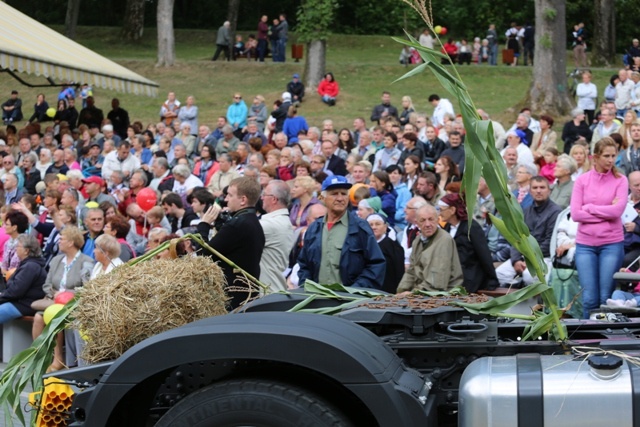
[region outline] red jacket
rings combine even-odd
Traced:
[[[338,96],[339,90],[339,84],[335,81],[328,81],[325,79],[323,79],[318,86],[317,91],[320,96],[327,95],[334,98]]]

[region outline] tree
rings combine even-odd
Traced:
[[[525,104],[538,114],[545,113],[554,116],[566,115],[572,108],[572,103],[567,90],[566,63],[566,39],[565,0],[535,0],[535,40],[533,80]]]
[[[616,38],[615,33],[616,29],[615,16],[615,0],[594,0],[594,24],[592,44],[593,48],[593,53],[591,57],[592,64],[606,67],[610,67],[615,62],[616,42]]]
[[[333,22],[334,12],[338,6],[337,0],[304,0],[298,10],[297,15],[298,23],[296,28],[299,38],[299,42],[307,42],[307,52],[304,71],[304,80],[307,92],[311,92],[315,90],[325,74],[326,56],[326,41],[330,33],[329,29]]]
[[[174,65],[175,61],[175,41],[173,23],[173,12],[175,0],[159,0],[157,8],[157,21],[158,43],[158,61],[155,67],[169,67]]]
[[[80,0],[68,0],[67,9],[65,19],[65,36],[73,40],[75,39],[80,6]]]
[[[141,39],[143,35],[145,6],[146,0],[127,0],[123,27],[122,32],[122,36],[124,40],[133,41],[137,41]]]
[[[233,46],[235,42],[235,37],[237,25],[240,4],[240,0],[228,0],[228,12],[227,19],[230,23],[229,34],[231,46],[229,46],[229,52],[233,55]]]

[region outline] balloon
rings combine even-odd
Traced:
[[[434,31],[435,29],[436,34],[441,34],[442,28],[440,25],[436,25],[438,26],[435,26]]]
[[[446,27],[441,27],[441,31],[440,34],[442,35],[446,35],[448,30],[447,29]]]
[[[52,107],[51,107],[46,110],[46,114],[49,118],[53,118],[54,117],[56,113],[56,109]]]
[[[157,201],[157,196],[156,192],[152,189],[147,187],[140,190],[136,196],[136,202],[140,207],[143,211],[147,212],[156,205]]]
[[[64,306],[63,304],[54,304],[45,309],[45,310],[43,314],[43,318],[45,325],[49,323],[55,316]]]
[[[69,291],[65,291],[60,293],[53,299],[56,304],[60,304],[64,305],[71,301],[75,296],[74,292]]]

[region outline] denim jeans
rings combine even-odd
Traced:
[[[640,306],[640,294],[636,294],[619,290],[615,290],[613,293],[611,298],[615,300],[627,301],[628,300],[635,300],[638,305]]]
[[[592,246],[576,244],[575,260],[582,291],[584,314],[584,318],[588,320],[591,310],[596,309],[602,304],[605,304],[607,299],[610,298],[614,290],[614,282],[613,277],[614,273],[618,271],[621,266],[624,255],[624,249],[623,242],[619,242],[600,246]]]
[[[497,65],[498,53],[498,46],[497,42],[494,46],[490,47],[489,52],[489,65]]]
[[[21,318],[22,314],[12,303],[6,302],[1,304],[0,305],[0,325],[14,319]]]

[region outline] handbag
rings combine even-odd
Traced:
[[[577,319],[582,319],[583,315],[583,305],[582,296],[575,296],[580,294],[582,290],[580,284],[577,270],[569,268],[558,268],[554,266],[551,271],[550,282],[550,287],[552,288],[557,300],[558,306],[562,308],[572,303],[571,307],[566,312],[567,315]]]

